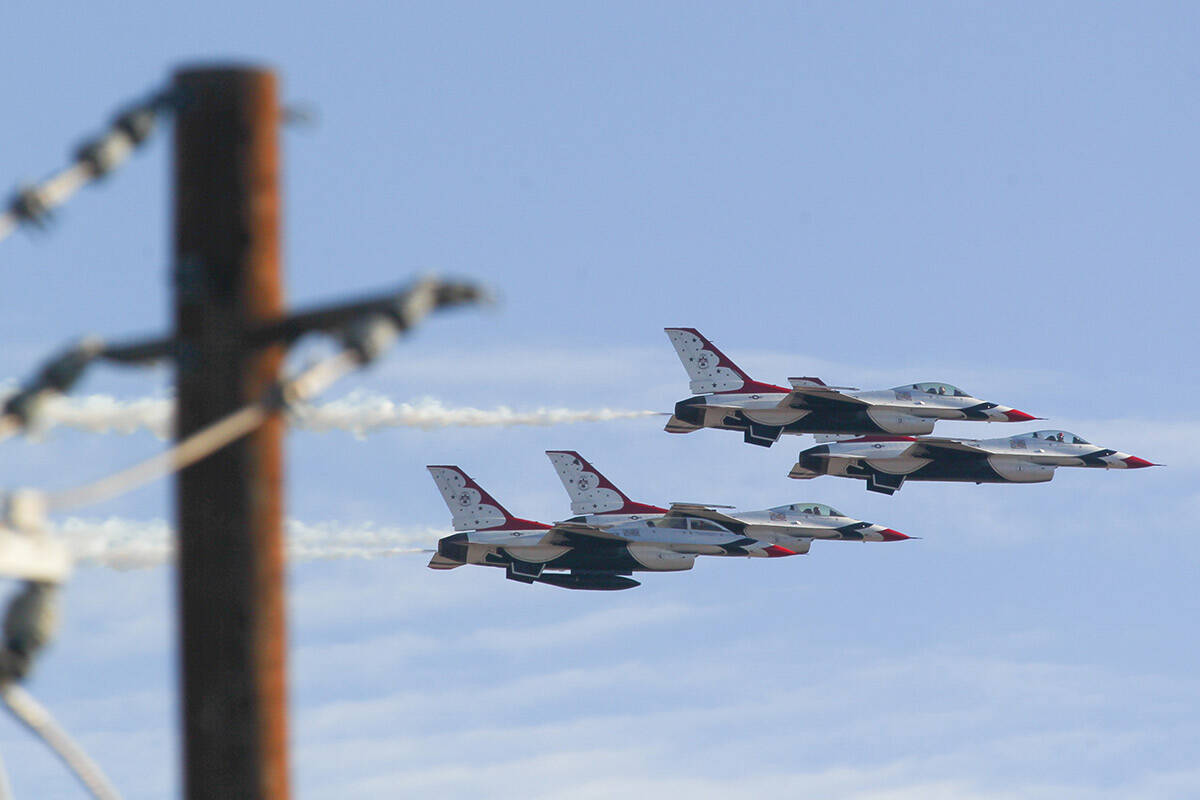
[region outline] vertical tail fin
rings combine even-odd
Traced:
[[[548,529],[550,525],[514,517],[463,471],[455,466],[427,466],[452,515],[453,526],[456,531],[473,530],[525,530]]]
[[[546,451],[561,481],[571,500],[571,511],[576,514],[666,514],[666,509],[651,505],[633,502],[576,451]]]
[[[690,378],[690,391],[694,394],[722,392],[761,392],[765,393],[788,392],[787,388],[758,382],[752,379],[708,340],[694,328],[664,328]]]

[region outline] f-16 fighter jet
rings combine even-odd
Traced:
[[[828,507],[813,503],[788,506],[733,517],[705,505],[675,504],[669,509],[630,504],[637,513],[615,516],[601,524],[588,524],[595,514],[550,525],[514,517],[456,466],[429,466],[430,471],[451,513],[456,533],[441,539],[429,566],[434,569],[451,569],[468,563],[505,568],[507,578],[526,583],[539,582],[570,589],[619,590],[641,585],[630,577],[634,572],[690,570],[697,555],[779,558],[808,552],[813,538],[847,539],[861,541],[895,541],[911,538],[887,528],[847,518]]]
[[[828,386],[817,377],[789,377],[790,388],[754,381],[694,328],[665,328],[691,380],[690,389],[696,396],[678,402],[665,430],[671,433],[689,433],[705,427],[744,431],[744,442],[769,447],[783,434],[827,433],[834,434],[893,434],[914,435],[931,433],[937,420],[972,420],[990,422],[1014,422],[1038,419],[1023,412],[976,398],[950,384],[925,382],[909,384],[888,390],[862,391],[849,387]]]
[[[872,436],[829,442],[802,451],[788,477],[804,479],[827,475],[866,479],[868,490],[891,495],[907,481],[952,481],[982,483],[1033,483],[1050,481],[1057,467],[1087,467],[1113,469],[1134,469],[1157,465],[1136,456],[1094,445],[1072,433],[1056,430],[1046,430],[1005,438],[982,440]]]
[[[758,511],[722,513],[714,509],[729,507],[678,503],[667,509],[632,501],[580,454],[574,451],[546,451],[571,501],[571,512],[581,515],[567,521],[607,528],[619,526],[623,529],[634,529],[637,522],[654,527],[656,520],[689,518],[696,522],[702,520],[715,521],[736,532],[797,552],[807,552],[813,539],[852,541],[897,541],[912,538],[886,527],[849,518],[826,505],[815,503],[799,503]]]

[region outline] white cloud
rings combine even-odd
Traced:
[[[656,797],[690,792],[699,797],[787,797],[812,791],[827,798],[1008,797],[1185,797],[1197,782],[1181,745],[1200,734],[1187,712],[1200,698],[1200,683],[1136,667],[1117,668],[1044,657],[1063,636],[1046,624],[1005,634],[984,626],[964,636],[944,625],[931,643],[902,605],[869,611],[912,633],[893,641],[871,637],[851,585],[831,593],[813,563],[714,563],[704,587],[699,574],[657,576],[638,592],[592,595],[510,584],[496,569],[432,573],[417,561],[348,561],[300,564],[291,578],[294,765],[303,796],[393,797],[400,792],[437,796]],[[84,602],[45,665],[46,699],[95,752],[130,798],[160,796],[172,778],[169,766],[140,772],[129,752],[175,752],[169,599],[163,574],[90,570],[77,575]],[[85,681],[67,668],[82,662],[93,666]],[[44,772],[16,764],[23,782]],[[111,595],[132,580],[127,597]],[[148,584],[160,587],[146,607]],[[4,755],[14,752],[0,730]]]
[[[1120,797],[1173,797],[1162,785],[1197,787],[1200,774],[1164,766],[1163,749],[1197,732],[1194,719],[1166,732],[1160,711],[1144,712],[1143,702],[1168,693],[1185,703],[1197,696],[1196,686],[1178,684],[1145,691],[1133,678],[1098,669],[945,655],[904,659],[885,667],[855,667],[853,658],[837,673],[818,663],[809,684],[785,689],[765,677],[735,688],[726,669],[667,660],[650,669],[623,665],[529,676],[501,684],[447,684],[358,704],[329,706],[301,717],[310,738],[300,746],[306,770],[318,797],[350,773],[354,796],[382,797],[397,789],[446,797],[491,796],[585,797],[622,796],[774,797],[815,796],[836,798],[971,797]],[[1079,709],[1142,715],[1136,729],[1115,729],[1100,719],[1078,719]],[[1103,775],[1103,765],[1140,754],[1143,762],[1116,782]],[[957,711],[962,699],[940,686],[948,676],[979,698],[967,715]],[[675,683],[686,688],[668,709],[647,708],[646,701]],[[897,685],[911,693],[910,711],[886,710]],[[614,701],[580,713],[578,699],[598,694]],[[1113,685],[1132,687],[1123,698],[1092,691]],[[519,723],[531,708],[547,722]],[[1036,714],[1036,719],[1013,719],[1012,709]]]

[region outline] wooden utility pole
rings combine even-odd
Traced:
[[[185,793],[188,799],[288,798],[282,497],[282,421],[277,415],[253,434],[182,471],[177,484],[177,496]],[[181,439],[260,396],[275,382],[282,358],[282,346],[251,347],[246,330],[284,313],[280,266],[280,222],[278,132],[280,115],[274,74],[263,69],[236,67],[182,69],[173,78],[178,101],[174,148],[174,281],[178,404],[175,437]]]

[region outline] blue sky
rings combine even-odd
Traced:
[[[688,388],[662,327],[697,326],[756,378],[773,382],[800,373],[867,388],[942,379],[1169,468],[1126,473],[1064,470],[1048,486],[911,485],[892,498],[866,493],[860,482],[785,478],[804,437],[762,451],[718,431],[668,437],[659,418],[565,427],[292,434],[288,462],[289,516],[303,524],[412,531],[413,541],[450,522],[424,464],[458,463],[521,517],[565,518],[569,505],[542,450],[577,448],[636,500],[722,502],[750,509],[811,499],[924,539],[892,545],[817,544],[808,556],[768,563],[710,559],[622,594],[580,593],[512,584],[489,570],[427,571],[424,556],[298,562],[291,571],[293,762],[298,797],[559,797],[1170,798],[1200,794],[1195,575],[1200,429],[1194,415],[1197,85],[1197,10],[1184,4],[654,4],[204,4],[140,3],[66,11],[22,1],[8,10],[0,43],[23,77],[7,86],[9,113],[0,129],[0,183],[44,176],[121,103],[161,84],[176,63],[230,57],[274,64],[290,100],[319,110],[319,125],[285,131],[287,284],[295,304],[397,283],[428,268],[487,281],[505,300],[496,310],[436,318],[371,371],[334,388],[331,399],[359,389],[406,401],[430,395],[449,406],[668,409]],[[0,294],[0,379],[25,377],[42,356],[80,334],[135,335],[167,325],[169,136],[160,135],[122,170],[64,207],[48,234],[17,236],[0,246],[8,290]],[[171,569],[81,567],[68,588],[65,627],[30,686],[87,745],[130,799],[178,791]],[[102,474],[161,448],[151,435],[96,436],[55,429],[41,441],[6,441],[0,484],[61,488]],[[0,750],[19,796],[77,797],[53,760],[9,721],[0,721]],[[80,512],[78,518],[136,527],[171,517],[166,482]],[[163,393],[170,373],[97,371],[78,390],[130,399]],[[995,436],[1024,426],[947,425],[938,432]]]

